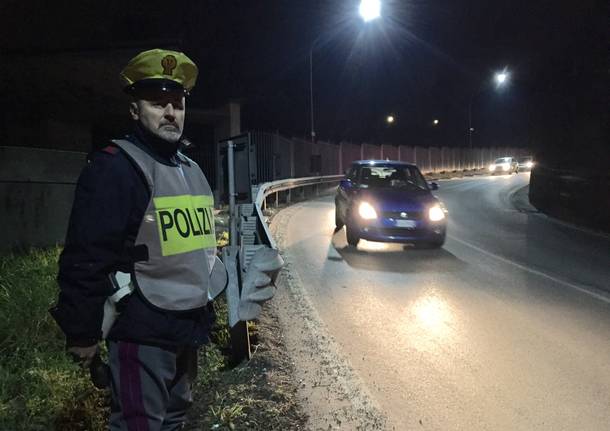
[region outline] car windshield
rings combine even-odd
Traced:
[[[360,185],[367,188],[384,188],[407,189],[427,190],[427,185],[425,180],[417,168],[410,166],[363,166],[360,172]]]
[[[500,158],[496,159],[494,163],[497,164],[499,164],[510,163],[511,161],[509,157],[504,157],[506,158]]]

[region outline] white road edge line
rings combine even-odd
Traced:
[[[500,256],[460,239],[452,235],[446,235],[450,238],[479,252],[508,264],[512,265],[522,270],[547,279],[571,288],[595,298],[604,302],[610,304],[610,295],[596,292],[597,289],[593,287],[574,284],[552,276],[540,271],[533,269]]]

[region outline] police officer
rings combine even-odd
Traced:
[[[68,352],[87,365],[96,357],[102,334],[101,328],[108,299],[122,283],[128,292],[117,304],[119,314],[107,336],[112,394],[110,430],[175,430],[182,426],[187,408],[191,401],[191,386],[196,370],[196,349],[208,341],[208,332],[212,318],[208,303],[211,291],[219,292],[227,281],[224,267],[216,256],[212,193],[204,175],[196,163],[181,153],[186,98],[195,84],[198,72],[196,65],[182,52],[155,49],[140,53],[130,61],[121,73],[124,89],[132,98],[129,109],[134,125],[133,133],[93,154],[78,181],[64,250],[60,258],[58,279],[60,290],[58,303],[52,313],[66,335]],[[118,274],[127,275],[127,282],[117,283]]]

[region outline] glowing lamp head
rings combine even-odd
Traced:
[[[509,75],[508,72],[504,71],[495,74],[495,81],[498,87],[499,87],[503,86],[507,84],[509,79]]]
[[[381,5],[380,0],[362,0],[359,7],[359,11],[360,15],[365,22],[368,22],[380,17]]]

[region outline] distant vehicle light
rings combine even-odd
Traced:
[[[440,206],[440,205],[437,204],[429,208],[429,219],[434,222],[444,220],[445,216],[444,212]]]
[[[496,165],[494,164],[490,164],[489,167],[489,171],[493,171],[491,172],[495,171],[496,167]]]
[[[363,219],[368,220],[376,219],[377,218],[377,214],[375,210],[372,205],[367,202],[364,202],[364,201],[359,204],[358,211],[359,214]]]
[[[534,166],[534,162],[530,161],[527,161],[529,162],[525,162],[527,163],[525,164],[527,168],[532,168]]]

